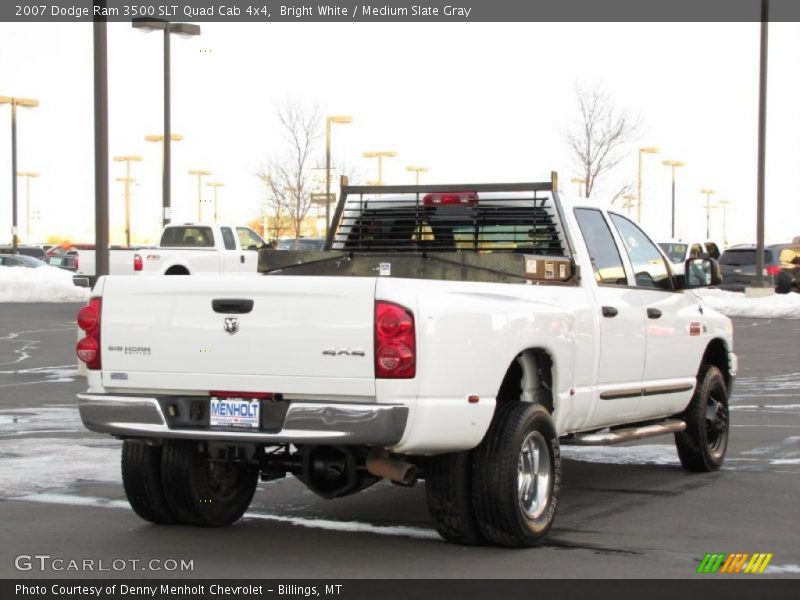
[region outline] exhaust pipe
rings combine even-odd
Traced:
[[[380,454],[372,452],[367,458],[366,467],[368,472],[373,475],[380,478],[385,478],[395,483],[406,486],[412,486],[416,483],[417,477],[417,466],[406,462],[391,458],[385,454]]]

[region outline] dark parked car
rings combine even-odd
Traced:
[[[18,246],[16,254],[33,257],[42,260],[46,260],[46,253],[43,247],[37,246]],[[14,254],[12,246],[0,246],[0,254],[5,254],[9,255]]]
[[[288,250],[311,251],[320,251],[324,249],[326,240],[323,238],[296,238],[294,239],[287,239],[279,240],[276,247],[276,250]]]
[[[777,293],[788,293],[793,290],[800,291],[800,244],[775,244],[764,247],[764,268],[763,279],[769,285],[774,286]],[[730,248],[723,253],[719,260],[723,281],[722,287],[737,289],[752,284],[755,280],[756,247],[752,245],[738,245]]]
[[[36,268],[48,265],[43,261],[33,257],[20,254],[15,255],[9,254],[0,254],[0,266],[12,267]]]

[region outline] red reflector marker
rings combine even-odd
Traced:
[[[137,254],[134,255],[133,263],[134,271],[138,272],[143,270],[143,261],[141,255]]]
[[[782,270],[780,266],[776,265],[770,265],[765,268],[765,271],[767,275],[772,276],[777,276],[781,271]]]

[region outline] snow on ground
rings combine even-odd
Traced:
[[[730,317],[767,318],[800,319],[800,294],[796,293],[782,294],[773,294],[765,297],[749,298],[742,293],[725,291],[717,289],[694,289],[695,294],[702,298],[704,304]]]
[[[80,302],[88,300],[90,293],[90,289],[75,286],[72,281],[72,275],[69,271],[49,266],[44,266],[37,268],[11,267],[0,266],[0,302]]]

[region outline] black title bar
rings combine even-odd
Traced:
[[[0,22],[88,22],[104,18],[109,21],[126,22],[143,17],[173,21],[266,23],[273,22],[598,22],[760,22],[762,0],[449,0],[419,0],[415,2],[403,0],[364,1],[360,0],[299,0],[295,1],[243,0],[3,0],[0,4]],[[781,22],[800,21],[800,0],[767,0],[770,5],[770,21]]]

